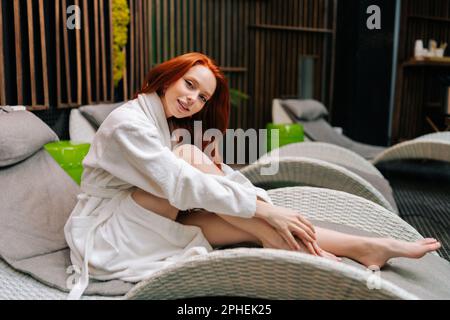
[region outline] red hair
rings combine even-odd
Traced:
[[[205,131],[212,128],[220,130],[223,135],[228,127],[230,108],[229,88],[227,81],[223,73],[212,59],[201,53],[193,52],[178,56],[162,63],[155,67],[147,75],[143,87],[136,93],[135,98],[139,94],[156,92],[161,97],[164,93],[165,89],[178,80],[191,68],[196,65],[202,65],[210,69],[214,75],[217,81],[216,88],[212,96],[206,103],[202,110],[188,118],[183,118],[179,119],[174,117],[168,118],[169,126],[172,131],[179,128],[187,129],[193,138],[193,133],[194,121],[202,121],[202,130]],[[212,142],[202,142],[202,152]]]

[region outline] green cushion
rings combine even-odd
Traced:
[[[302,142],[304,141],[303,125],[299,124],[276,124],[270,123],[266,125],[267,133],[267,151],[269,152],[274,149],[291,143]],[[273,135],[272,130],[278,130],[278,140]],[[272,136],[275,139],[272,142]]]
[[[88,152],[90,147],[90,143],[79,143],[68,141],[59,141],[46,144],[44,147],[49,153],[64,170],[80,185],[83,168],[81,163]]]

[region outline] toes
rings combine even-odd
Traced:
[[[440,249],[441,245],[441,243],[439,242],[435,242],[433,243],[429,243],[425,244],[425,247],[429,253],[431,251],[435,251],[439,249]]]
[[[440,248],[441,247],[441,243],[440,242],[436,242],[436,243],[429,244],[430,247],[434,248],[434,250],[436,250]]]
[[[426,239],[422,239],[421,238],[420,243],[425,244],[432,244],[438,242],[436,239],[432,238],[424,238]]]

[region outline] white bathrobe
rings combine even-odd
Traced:
[[[156,93],[142,95],[114,110],[105,120],[98,130],[88,153],[83,162],[84,169],[79,200],[65,226],[64,230],[73,265],[81,270],[81,276],[72,289],[69,298],[78,299],[87,287],[90,277],[100,280],[120,279],[126,281],[135,282],[145,279],[155,272],[173,263],[194,255],[206,254],[213,250],[199,227],[183,225],[143,208],[132,199],[131,194],[136,187],[167,200],[175,207],[181,210],[196,208],[250,219],[255,214],[257,197],[272,203],[265,190],[253,186],[243,175],[224,164],[223,169],[225,177],[204,174],[172,153],[170,132],[161,101]]]

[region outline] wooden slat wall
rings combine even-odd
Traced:
[[[26,105],[32,110],[39,110],[48,108],[49,102],[49,92],[47,62],[47,47],[45,33],[45,15],[44,0],[26,1],[15,0],[8,2],[2,1],[0,4],[0,104],[13,104]]]
[[[150,67],[180,54],[192,51],[200,51],[212,57],[223,69],[229,80],[230,87],[238,89],[250,95],[251,99],[240,107],[231,110],[230,128],[263,128],[267,122],[271,121],[271,102],[273,98],[297,95],[298,81],[298,64],[300,55],[316,57],[315,97],[329,105],[333,74],[337,0],[286,0],[282,1],[270,0],[147,0],[143,1],[129,0],[131,16],[129,45],[127,47],[128,62],[127,67],[127,81],[123,83],[123,92],[127,91],[125,96],[130,99],[142,85],[143,80]],[[153,25],[150,32],[141,26]]]
[[[129,40],[125,53],[127,57],[121,91],[125,99],[132,98],[142,84],[146,74],[152,66],[179,54],[192,51],[203,52],[213,58],[223,69],[229,80],[230,87],[246,92],[251,98],[240,107],[232,109],[230,128],[263,128],[271,119],[271,102],[274,97],[297,96],[298,80],[298,63],[301,55],[316,57],[315,96],[329,106],[334,50],[336,0],[150,0],[129,0],[130,13]],[[14,79],[0,79],[0,102],[8,104],[24,103],[31,109],[41,109],[54,105],[58,108],[75,107],[83,104],[112,101],[114,97],[112,74],[111,0],[60,0],[56,1],[34,0],[14,0],[6,5],[14,15],[5,23],[5,16],[0,22],[0,26],[19,40],[0,53],[0,67],[4,67],[6,61],[14,61]],[[81,8],[81,30],[70,30],[66,28],[67,15],[66,8],[74,4]],[[15,96],[5,89],[5,83],[13,80],[17,89]],[[54,37],[49,36],[50,30],[54,31]],[[55,61],[48,61],[48,57],[54,57]],[[29,19],[24,24],[22,19]]]
[[[61,53],[61,59],[65,59],[67,66],[64,72],[58,74],[62,82],[61,85],[65,83],[67,90],[58,94],[59,99],[58,103],[58,107],[70,107],[88,104],[93,104],[103,102],[112,102],[114,99],[114,88],[112,70],[112,41],[111,6],[112,0],[77,0],[71,1],[67,0],[67,6],[73,4],[79,6],[81,11],[81,30],[70,30],[61,25],[60,28],[64,33],[64,37],[69,39],[69,45],[64,38],[64,46],[65,50]],[[65,23],[67,15],[65,14],[66,3],[63,3],[62,12],[64,18],[61,22]]]
[[[55,1],[37,0],[15,0],[10,2],[0,1],[0,37],[0,104],[25,104],[29,110],[49,109],[50,105],[62,108],[77,106],[89,103],[113,101],[114,95],[111,66],[111,29],[110,16],[111,0],[59,0]],[[81,30],[71,30],[67,28],[67,7],[75,4],[81,8]],[[5,72],[5,61],[14,62],[13,71]],[[5,44],[6,33],[15,40]],[[10,87],[13,82],[17,89],[7,90],[7,82]],[[13,13],[11,18],[5,16],[5,12]],[[54,57],[55,61],[49,61],[49,57]]]
[[[324,85],[331,85],[328,81],[322,81],[330,79],[330,68],[332,52],[325,53],[326,48],[331,46],[334,33],[332,21],[325,20],[325,10],[319,10],[326,5],[334,10],[335,1],[311,1],[287,0],[282,2],[272,1],[263,1],[256,3],[256,11],[255,24],[250,24],[255,45],[255,69],[250,78],[250,88],[253,88],[254,96],[254,109],[257,119],[249,119],[249,125],[261,128],[271,120],[271,102],[273,98],[287,96],[297,96],[299,61],[300,56],[313,56],[316,62],[314,91],[314,97],[329,106],[329,91],[325,91]]]
[[[426,48],[430,39],[450,43],[450,0],[431,0],[427,1],[417,0],[403,0],[402,6],[399,53],[398,60],[398,74],[396,94],[396,102],[392,127],[392,143],[414,138],[434,130],[426,121],[426,116],[439,115],[442,111],[442,103],[439,89],[441,85],[437,80],[441,76],[450,75],[450,66],[411,66],[406,63],[413,57],[415,40],[422,39]]]

